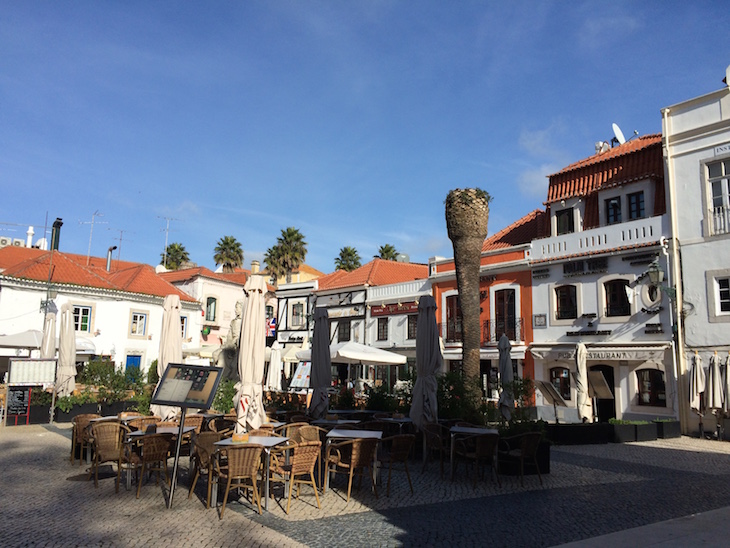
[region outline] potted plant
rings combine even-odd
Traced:
[[[634,421],[635,426],[636,430],[636,441],[651,441],[657,439],[657,427],[656,423],[647,421]]]
[[[619,443],[632,442],[636,441],[636,428],[632,421],[611,418],[608,422],[613,425],[613,443]]]
[[[87,385],[80,390],[75,391],[70,395],[57,398],[55,403],[56,407],[56,418],[57,422],[71,422],[75,416],[82,414],[91,414],[98,413],[99,407],[96,396]]]
[[[655,423],[657,431],[657,438],[664,439],[681,437],[681,426],[679,421],[675,419],[660,419],[658,418],[653,421]]]
[[[29,419],[28,418],[30,424],[44,424],[50,422],[51,414],[51,410],[52,394],[43,390],[41,387],[32,387],[30,396]]]

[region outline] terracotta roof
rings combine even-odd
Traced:
[[[232,283],[239,285],[245,284],[247,276],[244,272],[228,273],[217,273],[205,267],[196,267],[192,268],[185,268],[166,272],[162,272],[158,274],[163,279],[171,283],[191,280],[197,277],[204,277]]]
[[[318,286],[320,290],[328,290],[348,287],[371,286],[378,286],[428,278],[428,265],[412,263],[404,263],[379,259],[373,259],[372,261],[351,272],[338,271],[319,279]]]
[[[529,243],[534,239],[540,238],[545,235],[546,221],[546,211],[537,209],[533,211],[485,240],[482,247],[482,252],[496,250]]]
[[[596,154],[568,166],[556,173],[549,176],[549,187],[546,205],[566,198],[584,196],[600,189],[650,178],[663,179],[664,175],[661,134],[652,134],[636,138],[614,147],[605,152]]]
[[[251,275],[250,271],[242,271],[236,271],[232,273],[215,273],[220,278],[241,285],[245,285],[246,282]]]
[[[177,293],[182,301],[193,302],[197,301],[157,275],[152,267],[146,264],[126,262],[130,267],[110,272],[95,266],[85,267],[86,256],[39,250],[31,248],[1,248],[0,253],[0,266],[3,270],[1,275],[44,282],[48,280],[52,257],[52,270],[51,283],[64,284],[101,289],[131,292],[162,297]],[[77,263],[83,258],[84,265]]]

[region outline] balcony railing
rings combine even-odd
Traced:
[[[519,342],[524,341],[524,322],[522,318],[517,318],[510,320],[488,320],[483,322],[482,327],[482,336],[481,341],[483,346],[491,344],[497,344],[503,333],[507,335],[510,341]]]
[[[712,235],[720,235],[730,233],[730,208],[722,206],[720,207],[715,207],[710,210],[710,215],[712,230]]]

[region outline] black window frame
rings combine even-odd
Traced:
[[[377,341],[388,341],[388,336],[389,318],[385,317],[377,318]]]
[[[624,279],[615,279],[604,282],[605,306],[606,317],[620,317],[631,316],[631,304],[626,293],[626,288],[630,282]]]
[[[645,205],[644,194],[643,190],[638,192],[627,194],[628,210],[628,216],[629,220],[635,220],[645,218]]]
[[[337,331],[338,337],[338,342],[346,342],[351,340],[351,328],[350,321],[340,320],[338,323]]]
[[[667,407],[666,396],[666,384],[665,375],[663,371],[656,369],[641,369],[636,371],[637,384],[638,390],[638,405],[642,406],[663,407]]]
[[[554,287],[555,303],[555,314],[556,320],[562,320],[577,319],[577,289],[575,285],[566,284]]]
[[[606,224],[609,225],[618,224],[622,222],[622,214],[621,199],[619,195],[615,197],[605,199],[606,220]]]
[[[566,402],[571,400],[571,385],[570,370],[565,367],[554,367],[549,370],[551,383]]]
[[[417,326],[418,314],[412,314],[408,315],[407,324],[407,339],[411,340],[416,339],[417,335]]]
[[[575,232],[575,223],[573,209],[571,208],[559,210],[555,212],[556,220],[556,231],[557,235],[570,234]]]

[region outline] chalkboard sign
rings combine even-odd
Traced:
[[[8,415],[28,415],[30,403],[30,398],[31,388],[26,386],[21,386],[19,387],[8,387],[7,411]]]

